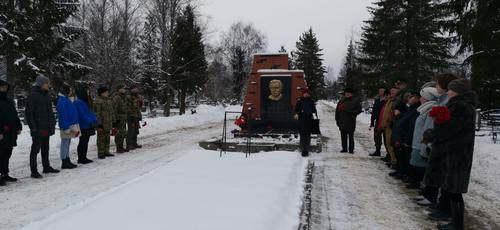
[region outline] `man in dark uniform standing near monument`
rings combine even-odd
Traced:
[[[309,90],[305,88],[302,92],[303,95],[297,103],[296,105],[294,119],[298,120],[299,125],[300,141],[301,152],[303,157],[309,156],[309,150],[311,142],[312,124],[313,114],[317,114],[315,103],[310,96]]]

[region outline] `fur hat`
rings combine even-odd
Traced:
[[[427,100],[431,101],[435,101],[439,98],[439,94],[436,88],[432,87],[425,87],[427,88],[423,88],[420,92],[420,96],[426,99]]]
[[[100,96],[104,93],[109,91],[109,89],[105,86],[103,86],[97,89],[99,90],[97,91],[99,96]]]
[[[35,84],[35,85],[40,87],[45,84],[50,82],[49,78],[48,78],[42,74],[39,74],[36,79]]]
[[[450,82],[457,79],[457,77],[455,75],[451,74],[442,74],[437,77],[437,83],[441,89],[447,90]]]
[[[471,84],[469,80],[465,79],[457,79],[452,81],[451,81],[448,86],[448,89],[453,91],[459,94],[463,94],[471,90]]]

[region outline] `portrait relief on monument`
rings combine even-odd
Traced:
[[[281,121],[290,120],[292,117],[291,92],[291,76],[272,76],[268,77],[261,77],[261,93],[262,119],[272,121]]]

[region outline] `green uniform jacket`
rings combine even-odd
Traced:
[[[126,95],[120,93],[116,93],[112,100],[115,117],[116,121],[118,121],[121,123],[127,122],[128,114],[128,108]]]
[[[111,99],[107,98],[105,98],[98,96],[100,97],[97,97],[94,103],[95,110],[99,121],[101,125],[102,125],[104,130],[111,130],[113,122],[116,120],[115,117]]]
[[[128,111],[127,113],[130,120],[130,118],[136,121],[138,121],[142,120],[141,108],[140,101],[141,100],[139,96],[137,95],[131,94],[127,96],[128,107]]]

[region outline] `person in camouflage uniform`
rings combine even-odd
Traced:
[[[99,159],[103,159],[107,157],[111,157],[115,155],[109,153],[110,143],[110,133],[112,128],[116,125],[114,122],[115,120],[112,102],[109,97],[109,91],[107,87],[100,87],[98,90],[98,96],[94,103],[96,114],[98,118],[97,138],[98,156]]]
[[[116,152],[119,153],[123,153],[127,151],[124,147],[124,142],[127,135],[127,126],[126,128],[127,123],[128,115],[127,117],[128,112],[128,108],[126,90],[124,86],[121,86],[112,99],[115,116],[115,120],[117,131],[118,131],[115,136]]]
[[[141,103],[141,98],[139,94],[139,85],[135,85],[130,88],[130,93],[127,97],[128,109],[127,115],[128,117],[127,121],[128,126],[127,139],[127,149],[132,150],[137,148],[141,148],[142,146],[137,144],[137,136],[139,135],[140,121],[142,120],[141,107],[142,101]]]

